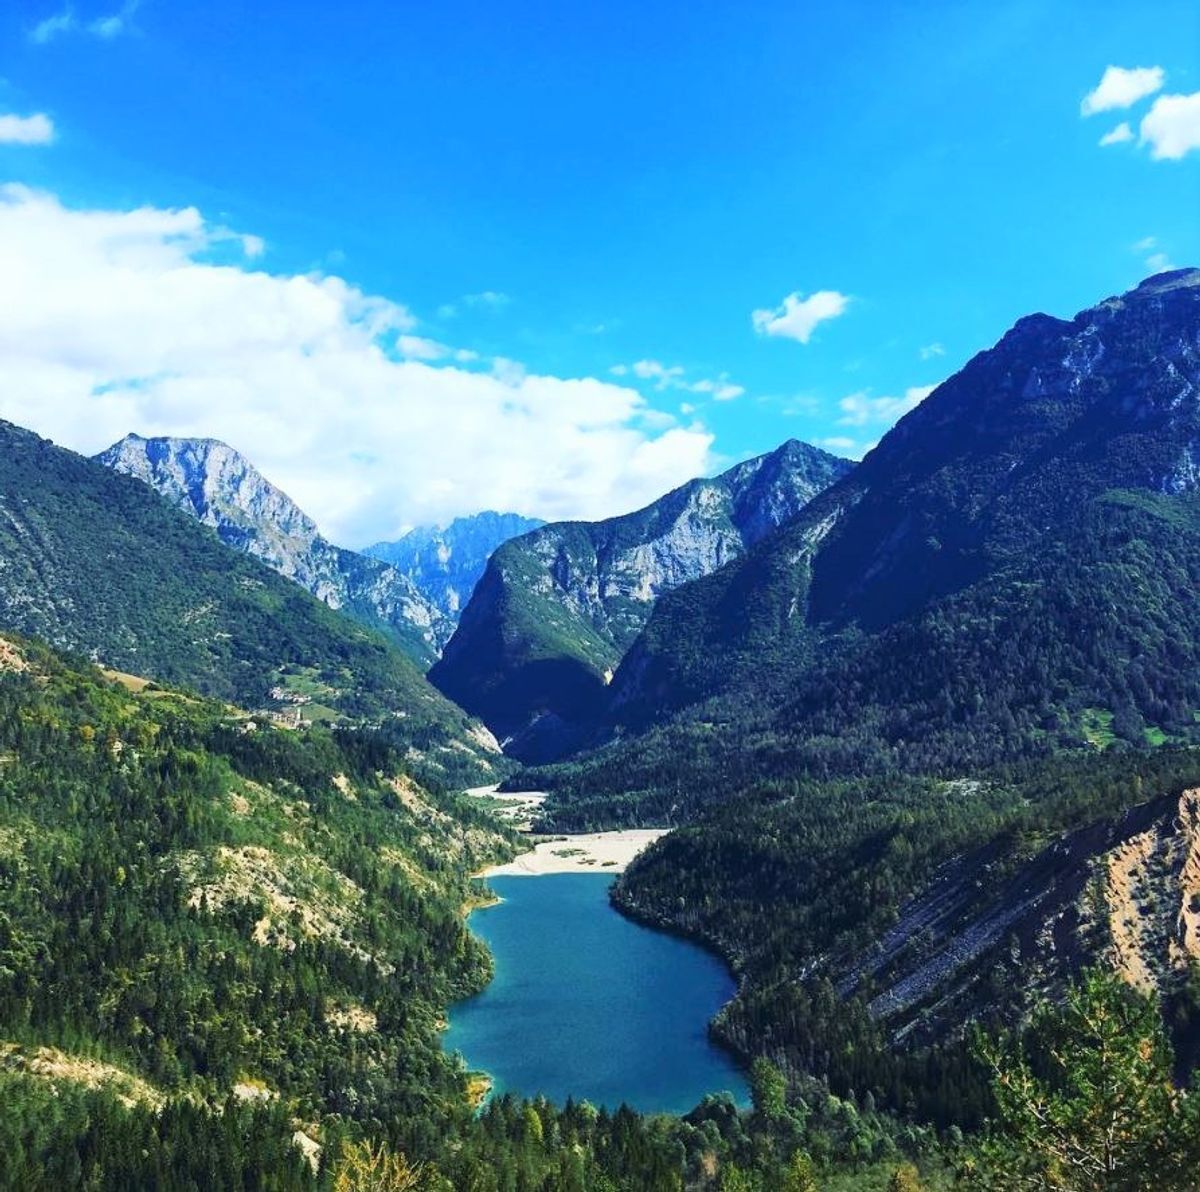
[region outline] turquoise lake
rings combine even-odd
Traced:
[[[561,1104],[569,1097],[614,1109],[623,1102],[643,1112],[688,1112],[708,1093],[729,1091],[741,1105],[748,1102],[747,1082],[730,1056],[708,1040],[707,1023],[736,990],[732,978],[718,958],[684,940],[634,924],[614,911],[607,900],[612,875],[571,873],[528,877],[495,877],[488,884],[504,902],[470,914],[470,929],[487,943],[495,958],[495,978],[482,993],[451,1008],[445,1048],[461,1053],[471,1069],[489,1073],[496,1094],[543,1095]]]

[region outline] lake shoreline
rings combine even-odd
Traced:
[[[684,942],[715,960],[732,985],[731,992],[705,1015],[704,1034],[710,1047],[723,1054],[740,1079],[743,1098],[747,1058],[720,1036],[715,1024],[740,987],[740,975],[712,941],[700,940],[632,912],[611,897],[611,888],[641,853],[670,830],[666,828],[620,829],[589,833],[571,833],[546,836],[532,832],[524,818],[540,809],[541,791],[525,797],[539,801],[532,806],[507,804],[494,788],[479,788],[463,793],[490,802],[497,813],[515,827],[524,827],[526,850],[516,856],[482,868],[472,876],[482,885],[481,897],[462,906],[463,918],[469,922],[472,913],[499,907],[510,900],[489,884],[490,879],[600,875],[609,878],[610,896],[605,900],[609,910],[621,919],[662,936]],[[471,1065],[466,1073],[469,1105],[478,1114],[504,1085],[486,1065]],[[471,933],[495,955],[492,945],[477,926]],[[483,996],[495,981],[495,973],[484,989],[463,999],[464,1003]]]
[[[711,1023],[737,991],[737,979],[718,954],[696,942],[642,923],[620,911],[601,890],[616,881],[611,869],[586,868],[557,873],[497,875],[499,904],[473,907],[469,928],[497,959],[496,971],[486,988],[452,1005],[444,1047],[462,1058],[471,1087],[470,1105],[477,1113],[494,1097],[511,1091],[520,1096],[544,1095],[560,1104],[569,1096],[611,1108],[625,1102],[647,1113],[685,1113],[708,1094],[727,1090],[740,1106],[749,1102],[743,1058],[712,1033]],[[543,1013],[547,998],[557,1006],[550,1019],[533,1024],[526,1015]],[[588,873],[608,881],[577,883]],[[515,881],[528,876],[544,876],[545,882]],[[478,1014],[488,1004],[492,1020]],[[540,1041],[535,1049],[527,1045],[529,1037]],[[648,1007],[647,988],[656,991]],[[665,995],[666,1009],[654,1005]],[[623,1024],[614,1036],[612,1021]],[[624,1046],[628,1054],[613,1062]]]

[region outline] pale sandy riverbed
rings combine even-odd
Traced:
[[[469,797],[485,800],[493,811],[501,818],[506,820],[519,830],[528,831],[534,818],[547,796],[546,792],[524,792],[500,793],[497,785],[467,789],[464,793]]]
[[[594,872],[621,873],[639,852],[665,833],[666,829],[631,829],[627,830],[573,835],[542,840],[531,850],[504,864],[491,867],[484,872],[484,876],[535,876],[555,873]]]

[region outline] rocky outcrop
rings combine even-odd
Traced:
[[[869,952],[842,970],[841,992],[870,988],[870,1012],[889,1024],[896,1037],[936,1038],[981,1013],[1005,1003],[1018,988],[1028,995],[1057,988],[1084,965],[1102,962],[1144,992],[1166,997],[1179,989],[1192,962],[1200,961],[1200,790],[1192,789],[1135,807],[1115,822],[1098,822],[1073,832],[1015,868],[995,844],[945,865],[921,895],[902,908],[897,922]]]
[[[1200,958],[1200,790],[1186,790],[1171,809],[1144,831],[1123,842],[1102,859],[1101,875],[1104,883],[1104,905],[1110,938],[1109,959],[1126,980],[1147,993],[1167,993],[1180,982],[1191,962]]]
[[[717,570],[801,510],[819,492],[849,471],[852,465],[806,444],[790,441],[772,453],[745,462],[714,478],[694,480],[637,512],[603,521],[554,523],[502,545],[493,556],[431,678],[445,693],[485,720],[515,755],[529,761],[559,754],[600,704],[606,684],[661,594]]]
[[[213,530],[228,545],[254,556],[282,575],[298,583],[334,609],[340,609],[362,621],[386,628],[416,660],[428,666],[448,637],[452,626],[440,609],[424,597],[410,578],[385,563],[335,546],[322,537],[314,521],[234,449],[217,440],[188,438],[145,438],[132,433],[96,457],[105,466],[140,479]]]
[[[451,622],[456,624],[492,554],[502,543],[542,527],[544,521],[515,514],[486,511],[474,515],[455,519],[446,528],[418,527],[393,542],[380,542],[366,548],[363,553],[391,565],[412,581],[416,588]]]

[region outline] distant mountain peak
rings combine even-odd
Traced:
[[[475,514],[456,517],[444,527],[417,526],[393,542],[380,542],[366,548],[365,554],[388,563],[406,575],[448,618],[455,621],[468,601],[493,552],[506,541],[542,527],[544,521],[514,513],[485,510]]]
[[[264,543],[261,550],[250,549],[242,535],[266,527],[308,540],[320,535],[316,524],[288,495],[268,480],[245,456],[223,441],[209,437],[142,436],[132,432],[96,457],[101,463],[142,480],[194,514],[201,522],[215,528],[228,543],[233,526],[243,533],[230,543],[248,550],[275,566]]]
[[[1143,280],[1131,293],[1140,294],[1162,293],[1178,289],[1200,286],[1200,268],[1192,267],[1184,267],[1155,274]]]
[[[0,625],[132,675],[187,688],[267,714],[311,702],[305,718],[389,719],[440,776],[457,771],[458,761],[486,753],[483,734],[430,687],[412,661],[380,637],[336,614],[247,551],[233,551],[197,520],[194,504],[164,497],[138,478],[75,454],[10,423],[0,425]],[[128,464],[141,440],[128,435],[115,452]],[[480,777],[493,771],[489,765],[467,767]],[[374,572],[388,570],[369,560],[359,560]]]

